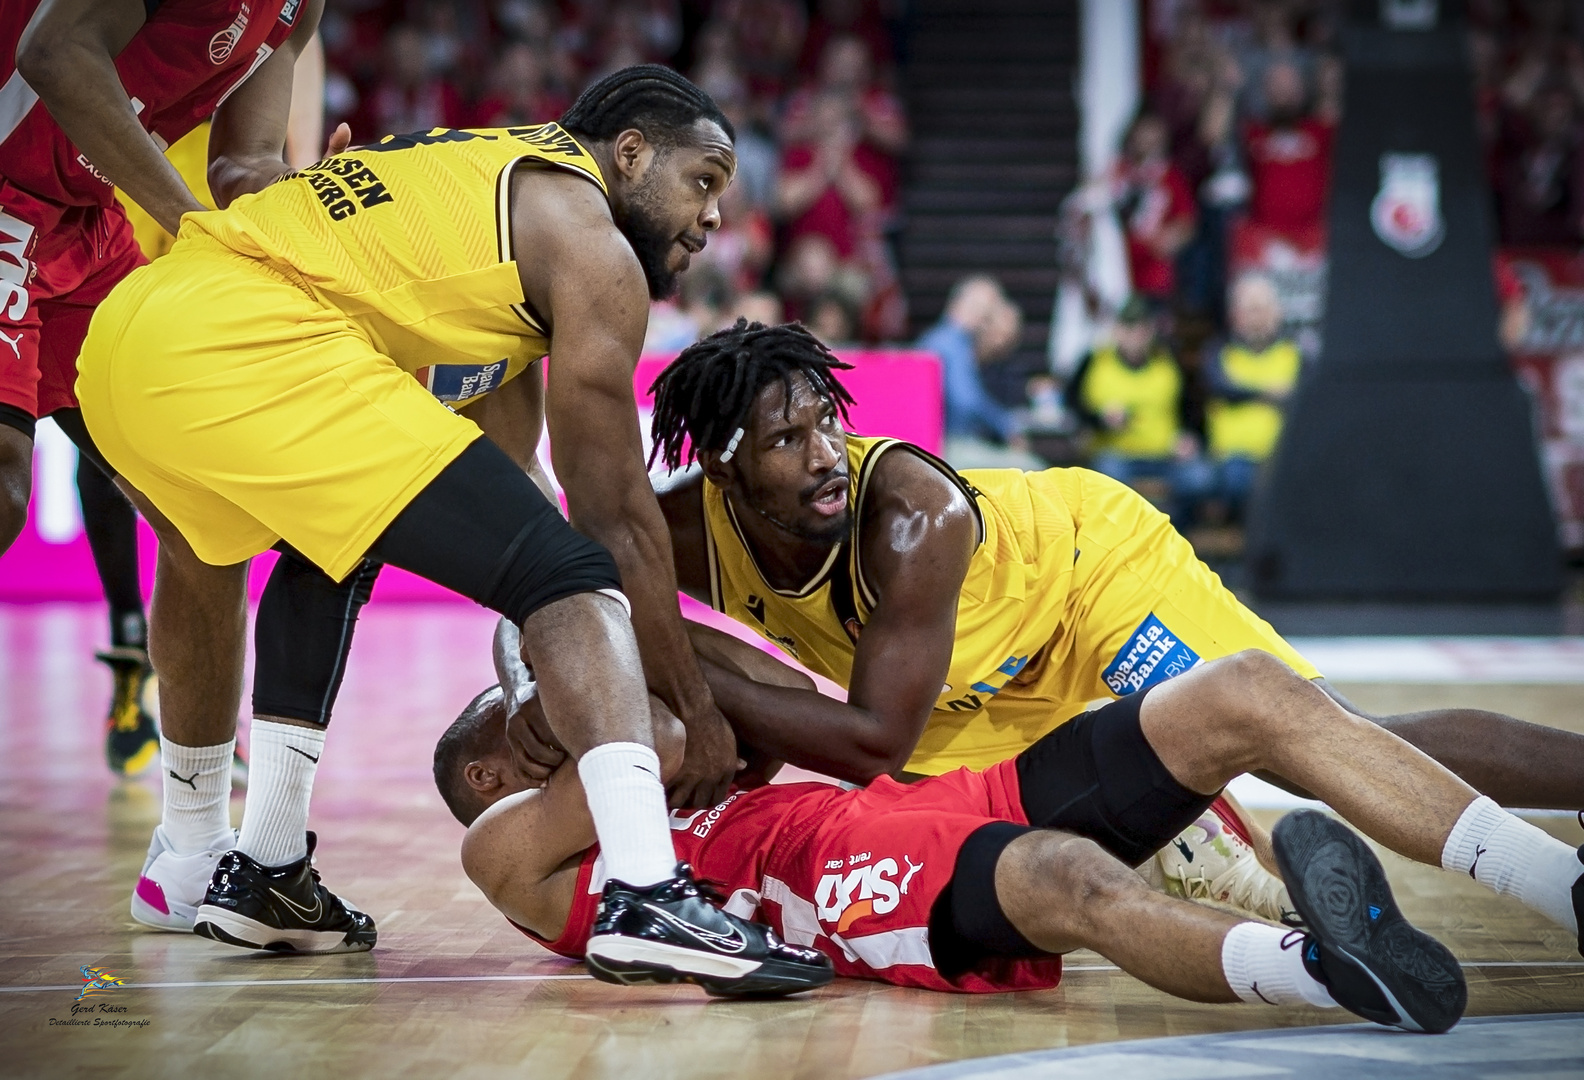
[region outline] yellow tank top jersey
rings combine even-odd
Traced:
[[[181,235],[205,236],[242,255],[258,259],[348,317],[368,335],[376,348],[416,376],[442,401],[461,402],[495,390],[548,352],[548,333],[525,303],[515,260],[509,223],[510,177],[518,165],[553,167],[584,177],[606,192],[604,180],[591,154],[558,125],[479,130],[442,129],[382,139],[289,174],[261,192],[240,198],[225,211],[187,216]]]
[[[1213,457],[1222,458],[1238,455],[1262,462],[1273,452],[1282,427],[1282,411],[1278,406],[1264,401],[1235,402],[1213,398],[1207,405],[1206,416],[1209,447]],[[1297,381],[1301,366],[1301,356],[1295,342],[1279,340],[1260,352],[1233,344],[1226,345],[1221,356],[1224,373],[1234,386],[1251,391],[1281,394],[1290,392]]]
[[[713,607],[756,630],[799,662],[845,687],[850,684],[855,644],[879,599],[860,566],[858,524],[875,468],[882,455],[898,448],[925,458],[963,488],[977,510],[982,532],[959,597],[955,643],[948,675],[924,734],[907,767],[915,772],[939,772],[929,764],[949,746],[981,741],[995,729],[988,707],[994,696],[1019,676],[1056,633],[1065,608],[1074,559],[1074,522],[1059,492],[1042,474],[1012,470],[970,470],[960,474],[917,447],[895,440],[848,436],[854,529],[852,540],[835,548],[824,568],[801,589],[784,591],[771,588],[753,560],[722,491],[706,482],[703,497]]]
[[[1133,369],[1123,362],[1114,347],[1104,347],[1095,351],[1083,383],[1084,404],[1099,414],[1111,408],[1121,408],[1127,412],[1127,422],[1120,430],[1100,433],[1096,441],[1100,449],[1138,458],[1160,458],[1170,456],[1174,451],[1179,432],[1179,402],[1182,389],[1182,372],[1166,352],[1156,352],[1141,368]]]

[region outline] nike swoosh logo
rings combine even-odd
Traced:
[[[293,746],[287,746],[287,749],[297,753],[311,761],[317,764],[320,761],[319,757],[309,754],[305,751]]]
[[[1479,858],[1489,849],[1482,847],[1477,847],[1474,859],[1469,870],[1469,875],[1472,879],[1476,877],[1475,873]]]
[[[633,765],[634,768],[654,778],[658,783],[660,779],[654,770],[646,766],[640,765]]]
[[[1194,856],[1192,851],[1184,841],[1179,838],[1173,842],[1183,856],[1186,861],[1190,863],[1194,861]]]
[[[311,923],[318,921],[322,914],[323,908],[322,898],[316,893],[313,907],[309,909],[297,904],[290,898],[272,887],[270,891],[278,898],[286,904],[306,921]]]
[[[747,947],[747,941],[740,928],[733,926],[729,935],[720,935],[689,923],[653,904],[646,902],[645,907],[676,929],[712,948],[725,952],[736,953],[744,951]]]
[[[201,770],[194,772],[191,777],[187,778],[181,777],[172,770],[168,770],[168,775],[172,778],[182,783],[186,784],[196,792],[196,787],[195,780],[197,775],[199,775]]]

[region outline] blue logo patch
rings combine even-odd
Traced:
[[[1111,692],[1120,696],[1146,689],[1194,667],[1202,658],[1165,627],[1152,612],[1130,637],[1111,664],[1101,675]]]
[[[440,401],[461,402],[490,392],[499,388],[506,379],[507,361],[503,359],[492,364],[484,365],[435,365],[415,371],[416,378]]]

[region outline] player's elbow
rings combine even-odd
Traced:
[[[34,92],[44,99],[46,106],[51,106],[51,98],[65,73],[67,62],[60,37],[35,25],[28,28],[19,41],[14,59],[16,71]]]

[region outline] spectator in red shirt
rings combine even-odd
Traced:
[[[777,202],[790,241],[806,234],[817,234],[829,240],[842,260],[850,259],[877,226],[894,193],[895,173],[893,163],[881,152],[862,140],[862,122],[848,100],[836,95],[820,95],[810,109],[805,139],[785,147]]]
[[[1111,177],[1111,194],[1126,235],[1130,274],[1135,291],[1163,304],[1173,298],[1176,286],[1174,258],[1193,237],[1196,220],[1196,202],[1184,176],[1170,158],[1170,132],[1163,118],[1147,111],[1135,119],[1124,138],[1122,155]]]
[[[1265,69],[1263,80],[1267,119],[1246,123],[1243,133],[1243,145],[1252,184],[1250,221],[1289,235],[1297,235],[1323,224],[1328,190],[1331,155],[1335,129],[1335,110],[1329,93],[1322,95],[1320,108],[1308,109],[1306,88],[1299,68],[1290,63],[1276,62]]]
[[[427,47],[420,31],[410,24],[401,24],[391,30],[384,41],[382,75],[366,102],[365,126],[357,126],[361,139],[371,142],[386,134],[424,131],[438,127],[462,127],[467,119],[461,96],[451,84],[432,73]]]

